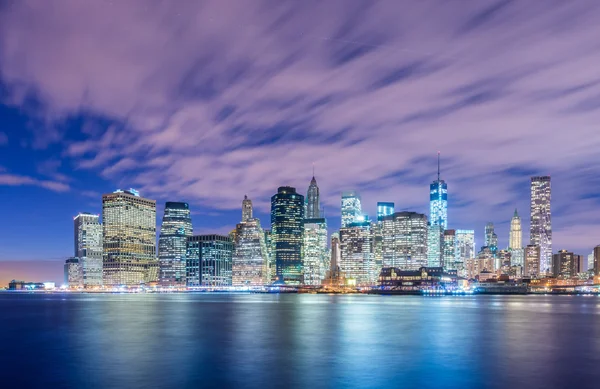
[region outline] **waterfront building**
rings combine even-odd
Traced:
[[[297,193],[295,188],[285,186],[278,188],[277,194],[273,195],[271,199],[271,227],[276,267],[276,275],[278,280],[293,285],[299,285],[303,283],[302,253],[303,249],[304,233],[304,196]]]
[[[427,257],[427,261],[428,267],[443,267],[443,227],[440,225],[436,225],[428,224]]]
[[[496,264],[495,268],[497,269],[495,270],[500,270],[502,274],[508,274],[510,273],[511,263],[511,251],[503,249],[504,250],[499,250],[495,259]]]
[[[484,246],[478,254],[478,269],[479,273],[486,271],[491,272],[495,272],[495,255],[490,247]]]
[[[346,227],[353,223],[362,221],[361,218],[362,214],[361,199],[359,195],[354,191],[347,191],[342,193],[341,202],[341,228]]]
[[[594,248],[593,253],[593,267],[594,275],[596,276],[600,276],[600,245],[599,245]]]
[[[540,246],[536,245],[530,245],[525,246],[525,260],[524,275],[533,278],[540,276]]]
[[[522,249],[523,245],[522,244],[522,227],[521,220],[518,214],[517,209],[515,209],[514,214],[511,220],[510,228],[509,241],[509,250],[515,250]]]
[[[271,283],[277,280],[276,273],[276,267],[272,237],[271,229],[264,229],[264,239],[267,252],[268,264],[269,272],[268,283]]]
[[[456,263],[456,231],[452,229],[444,230],[443,239],[443,265],[444,269],[453,270],[457,270]]]
[[[327,246],[327,224],[326,219],[322,218],[304,219],[304,249],[303,253],[304,285],[320,285],[325,273],[328,268],[329,260],[329,254]]]
[[[464,230],[460,229],[456,231],[456,250],[455,257],[456,267],[459,272],[460,276],[464,270],[467,260],[475,257],[475,230]]]
[[[396,267],[405,270],[415,270],[425,266],[428,262],[427,250],[428,242],[428,225],[426,215],[414,212],[397,212],[383,218],[383,267]]]
[[[524,263],[525,263],[524,259],[525,255],[525,250],[522,248],[518,249],[510,249],[511,255],[511,264],[514,266],[519,266],[524,267]]]
[[[70,288],[79,288],[84,286],[83,279],[83,270],[80,262],[80,258],[75,257],[71,257],[66,260],[64,266],[64,283]]]
[[[253,219],[253,212],[252,201],[245,195],[243,200],[242,203],[242,219],[241,221],[242,223],[250,220]]]
[[[345,275],[346,279],[352,280],[359,285],[371,285],[375,282],[374,275],[374,268],[371,245],[370,222],[356,222],[351,223],[347,226],[340,229],[340,261],[339,265],[341,272]]]
[[[559,253],[553,254],[552,269],[554,277],[558,277],[569,278],[574,277],[580,272],[579,269],[580,261],[579,256],[573,253],[566,250],[561,250],[557,252]]]
[[[382,269],[378,280],[378,284],[382,289],[403,292],[419,292],[424,290],[439,289],[451,290],[457,288],[457,277],[455,272],[447,272],[441,267],[423,267],[413,270],[405,270],[392,267]]]
[[[430,219],[431,225],[439,225],[443,227],[442,229],[445,230],[448,228],[448,218],[447,214],[448,210],[448,194],[446,181],[440,179],[440,154],[438,151],[438,163],[437,180],[430,184]]]
[[[102,213],[103,227],[103,261],[104,285],[137,285],[158,280],[158,262],[156,254],[156,201],[142,198],[137,191],[131,189],[127,191],[118,190],[113,193],[103,195],[102,199],[103,205]]]
[[[320,199],[319,188],[313,172],[313,176],[310,183],[307,191],[306,202],[306,219],[318,219],[322,217],[320,207]]]
[[[396,205],[392,202],[378,202],[377,205],[377,220],[378,222],[382,221],[385,216],[393,215],[395,206]]]
[[[186,266],[186,278],[188,287],[224,287],[232,285],[232,268],[233,242],[229,236],[212,234],[208,235],[197,235],[189,237],[187,241]]]
[[[588,254],[587,259],[587,270],[590,271],[590,269],[593,273],[594,267],[594,250],[592,250],[592,253]]]
[[[79,213],[74,219],[74,257],[78,258],[81,266],[84,287],[97,287],[102,285],[103,281],[103,254],[102,231],[102,225],[99,221],[99,215],[95,215],[88,213]]]
[[[374,267],[373,271],[377,276],[383,266],[383,221],[371,221],[371,241],[373,256],[373,263]]]
[[[539,246],[540,252],[540,264],[539,273],[545,275],[551,273],[552,255],[552,235],[551,212],[551,180],[549,176],[531,177],[531,197],[530,220],[530,244]]]
[[[159,275],[159,281],[162,286],[173,286],[184,287],[186,284],[186,251],[187,239],[193,235],[193,230],[190,211],[188,203],[182,202],[166,202],[164,212],[158,244],[158,254],[160,270]]]

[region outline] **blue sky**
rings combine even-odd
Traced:
[[[235,227],[244,193],[251,197],[264,225],[268,225],[269,199],[279,185],[292,185],[305,193],[314,165],[330,225],[338,227],[340,191],[356,188],[362,195],[366,211],[373,216],[377,201],[396,201],[397,208],[428,212],[428,185],[435,177],[437,150],[442,152],[442,177],[449,183],[449,227],[474,229],[481,244],[485,222],[495,222],[501,245],[507,244],[509,220],[516,206],[524,221],[524,242],[528,241],[529,175],[552,175],[554,250],[565,248],[586,254],[600,242],[600,159],[596,156],[600,145],[600,46],[599,3],[595,1],[464,1],[459,8],[447,2],[380,1],[276,2],[155,2],[151,8],[145,1],[25,1],[4,2],[0,11],[0,261],[61,261],[72,252],[72,218],[78,211],[101,212],[101,194],[120,188],[134,187],[159,202],[159,220],[165,200],[190,202],[196,232],[226,232]]]

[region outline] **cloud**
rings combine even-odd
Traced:
[[[70,189],[69,185],[61,182],[45,180],[41,180],[27,176],[17,175],[5,173],[0,173],[0,185],[7,186],[26,186],[24,185],[38,186],[52,191],[59,192],[64,192]]]
[[[528,205],[528,175],[533,171],[553,175],[556,246],[587,249],[598,243],[596,221],[588,220],[588,233],[571,243],[575,215],[600,216],[599,207],[589,209],[585,197],[598,193],[599,185],[586,184],[600,169],[597,159],[600,86],[596,66],[600,61],[600,47],[597,43],[599,4],[595,1],[542,3],[505,1],[483,4],[479,1],[464,2],[459,9],[453,5],[395,1],[266,2],[242,2],[233,7],[217,1],[148,7],[144,1],[110,2],[64,1],[56,4],[17,2],[0,12],[0,72],[3,82],[16,91],[8,104],[25,105],[28,95],[37,97],[40,115],[60,135],[60,127],[51,125],[73,115],[85,116],[85,124],[76,138],[40,135],[44,142],[61,143],[63,156],[77,166],[109,179],[138,186],[145,195],[161,199],[182,198],[208,210],[236,209],[246,192],[264,212],[278,186],[290,184],[305,192],[313,162],[329,216],[339,214],[339,193],[345,189],[360,189],[367,211],[373,214],[376,201],[395,201],[398,208],[427,212],[428,183],[435,178],[435,152],[442,151],[442,176],[450,184],[450,226],[482,230],[486,220],[503,226],[517,206],[525,216]],[[110,125],[94,123],[93,117],[104,118]],[[578,188],[568,196],[561,195],[565,188]],[[583,167],[589,170],[583,175],[570,173]],[[501,240],[507,241],[507,231],[501,231]]]

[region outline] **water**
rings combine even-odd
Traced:
[[[0,387],[49,388],[356,388],[599,388],[600,376],[600,297],[566,296],[478,296],[444,297],[343,295],[157,294],[136,295],[34,294],[2,293],[0,297]]]

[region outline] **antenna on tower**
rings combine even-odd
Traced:
[[[313,161],[312,166],[312,175],[314,179],[315,173],[315,165]]]
[[[440,151],[438,151],[438,161],[437,178],[439,182],[440,180]]]

